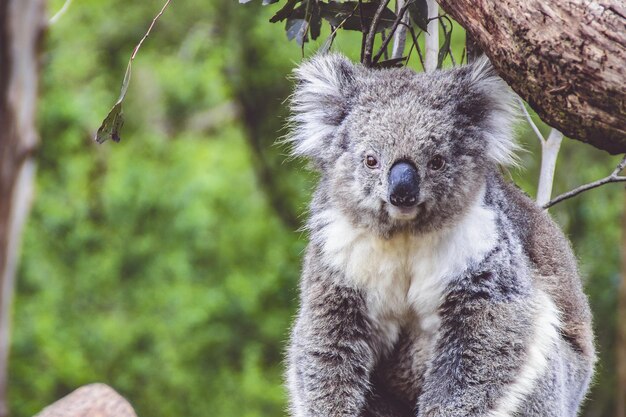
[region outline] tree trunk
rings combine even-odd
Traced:
[[[32,156],[38,139],[35,128],[35,105],[37,97],[38,73],[38,52],[43,31],[45,27],[44,0],[0,0],[0,417],[8,416],[7,396],[8,366],[10,335],[11,307],[14,288],[16,266],[21,233],[30,206],[35,170]]]
[[[625,153],[626,148],[626,8],[622,0],[573,0],[565,1],[525,0],[438,0],[443,9],[462,25],[488,56],[499,73],[522,98],[527,101],[543,120],[569,137],[583,141],[612,153]]]

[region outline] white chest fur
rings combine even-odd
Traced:
[[[346,282],[366,291],[369,314],[374,321],[380,324],[379,328],[386,333],[385,338],[392,343],[396,338],[400,327],[408,315],[417,316],[422,331],[433,332],[438,328],[437,308],[441,301],[446,285],[474,262],[478,262],[494,247],[497,237],[494,212],[477,202],[459,222],[449,229],[423,235],[400,235],[384,240],[365,228],[356,228],[337,210],[329,210],[323,214],[330,222],[323,230],[323,251],[326,258],[332,265],[345,272]]]

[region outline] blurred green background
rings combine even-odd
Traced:
[[[301,58],[301,48],[286,39],[284,25],[267,22],[277,5],[262,8],[258,0],[243,6],[232,0],[174,0],[137,56],[125,106],[126,122],[120,144],[95,145],[93,134],[116,99],[129,55],[162,5],[161,1],[76,0],[60,21],[50,28],[44,52],[39,120],[41,140],[36,202],[25,233],[15,304],[10,380],[10,404],[14,417],[27,417],[83,384],[101,380],[116,389],[129,399],[141,417],[224,416],[252,417],[284,415],[286,401],[282,383],[282,355],[296,305],[300,260],[307,236],[298,230],[306,214],[306,205],[315,180],[302,161],[288,160],[286,148],[274,144],[284,133],[285,102],[292,86],[286,77]],[[595,314],[597,340],[601,355],[596,381],[583,416],[614,416],[616,299],[619,278],[620,215],[625,202],[620,185],[608,185],[561,204],[550,210],[573,241]],[[618,160],[583,144],[565,139],[557,168],[555,195],[609,173]],[[525,123],[520,123],[523,169],[511,172],[517,184],[534,196],[539,161],[537,141]],[[340,32],[334,48],[358,59],[360,42],[359,33]],[[460,27],[454,27],[453,51],[460,58],[464,36]],[[323,43],[327,30],[319,41],[305,46],[307,56]],[[62,6],[63,0],[50,0],[49,9],[52,14]]]

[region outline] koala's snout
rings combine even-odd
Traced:
[[[397,161],[391,168],[389,172],[389,200],[394,206],[401,207],[412,207],[417,205],[420,188],[420,181],[417,169],[410,163],[406,161]]]

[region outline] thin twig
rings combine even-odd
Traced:
[[[388,48],[384,48],[383,52],[383,56],[385,60],[389,60]],[[381,38],[383,42],[385,42],[387,38],[387,35],[385,30],[384,29],[381,33]]]
[[[153,19],[147,31],[143,37],[140,41],[136,46],[130,59],[132,61],[134,60],[137,53],[140,48],[149,35],[156,22],[161,16],[164,12],[165,10],[168,6],[171,0],[167,0],[166,2],[160,11]]]
[[[322,50],[326,52],[330,50],[332,46],[338,30],[343,27],[347,20],[351,18],[354,14],[359,6],[357,5],[347,17],[335,27],[331,26],[332,31],[331,33],[325,42],[324,47],[323,45]]]
[[[306,4],[304,20],[305,22],[305,30],[303,35],[302,36],[302,42],[300,46],[301,48],[301,58],[304,59],[305,55],[305,43],[307,39],[308,35],[310,31],[310,23],[312,15],[312,13],[310,9],[312,2],[310,1]]]
[[[375,37],[379,22],[383,12],[391,0],[382,0],[374,16],[370,27],[367,36],[363,64],[368,67],[372,66],[372,59],[374,39]]]
[[[378,61],[390,42],[398,27],[402,22],[404,16],[410,5],[410,3],[406,3],[400,10],[390,30],[390,36],[385,39],[382,44],[379,50],[375,56],[372,61],[373,63],[377,63]],[[401,58],[395,56],[395,50],[393,58]]]
[[[336,38],[337,27],[335,27],[331,25],[330,27],[331,29],[331,33],[322,46],[319,50],[319,51],[324,53],[330,51],[334,42],[335,36]]]
[[[522,100],[518,98],[519,105],[525,116],[529,124],[540,141],[543,144],[546,140],[532,119]]]
[[[555,198],[543,206],[544,210],[560,202],[573,197],[581,193],[591,189],[596,188],[608,183],[619,182],[626,182],[626,176],[620,176],[619,174],[623,171],[626,166],[626,155],[624,157],[612,173],[608,176],[599,180],[580,186]]]
[[[445,34],[447,29],[444,23],[443,24],[443,19],[447,19],[450,26],[450,27],[449,36],[448,34],[444,35],[447,37],[448,36],[452,37],[452,34],[454,26],[451,20],[446,14],[440,16],[439,20],[441,25],[444,30],[444,34]],[[453,67],[456,67],[456,61],[453,55],[451,47],[451,41],[448,46],[448,51],[447,51],[451,61]]]
[[[412,42],[405,60],[404,65],[407,66],[410,61],[412,54],[413,49],[415,49],[415,44]]]
[[[452,66],[455,67],[457,66],[456,61],[452,53],[451,47],[448,48],[448,53],[451,60]]]
[[[419,60],[423,70],[425,71],[425,65],[423,56],[419,43],[418,39],[421,34],[423,34],[421,30],[420,33],[416,35],[414,29],[409,25],[403,23],[401,24],[405,25],[411,34],[413,42],[413,44],[418,53]]]
[[[69,7],[72,2],[72,0],[66,0],[61,9],[51,18],[49,20],[48,24],[51,26],[58,22],[62,16],[66,13],[69,8]]]

